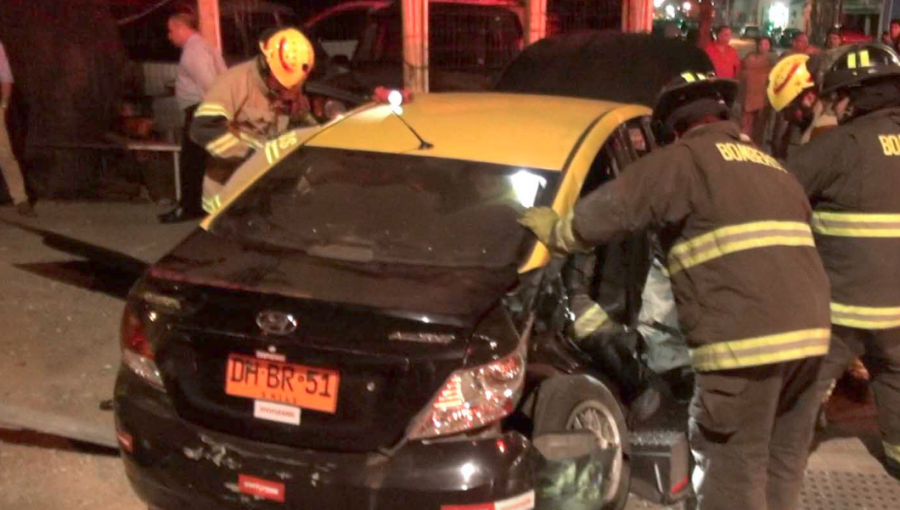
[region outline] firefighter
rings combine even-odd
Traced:
[[[892,49],[880,44],[852,46],[843,50],[835,61],[820,72],[812,72],[822,96],[832,103],[840,126],[818,137],[799,150],[790,161],[790,166],[814,205],[812,224],[817,246],[831,281],[831,320],[833,327],[832,348],[823,365],[819,386],[823,395],[832,380],[840,376],[854,358],[861,357],[869,371],[876,400],[883,443],[885,464],[891,474],[900,478],[900,197],[897,193],[900,181],[900,59]]]
[[[661,394],[654,386],[650,370],[636,357],[641,336],[636,330],[624,326],[620,320],[626,309],[622,264],[611,261],[619,261],[628,255],[623,246],[611,245],[603,248],[576,254],[567,260],[562,270],[568,300],[567,304],[571,319],[567,332],[570,339],[590,356],[592,360],[602,372],[616,378],[621,384],[620,396],[628,405],[635,420],[644,421],[654,414],[660,405]]]
[[[700,509],[796,509],[818,404],[815,381],[829,345],[828,280],[814,246],[810,225],[811,208],[801,186],[777,161],[748,143],[728,116],[738,88],[736,82],[687,71],[661,90],[653,115],[670,144],[632,164],[623,174],[580,200],[569,215],[561,217],[550,208],[531,208],[520,221],[556,251],[581,251],[647,227],[659,228],[678,309],[696,375],[694,395],[690,407],[690,440],[696,463],[693,479]]]
[[[231,68],[219,77],[196,111],[191,127],[191,138],[216,158],[204,178],[203,207],[208,213],[218,208],[219,192],[235,169],[252,151],[264,149],[267,142],[274,140],[291,128],[316,123],[309,110],[309,104],[302,91],[302,87],[314,67],[315,57],[312,43],[296,28],[278,28],[264,32],[260,39],[260,53],[256,58]]]
[[[803,134],[800,139],[800,145],[806,144],[813,138],[837,126],[837,120],[830,102],[821,100],[809,67],[816,67],[835,58],[840,50],[828,50],[813,57],[803,54],[797,54],[786,57],[777,63],[770,72],[767,93],[769,101],[775,111],[783,115],[788,122],[798,127]]]

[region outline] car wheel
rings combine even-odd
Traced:
[[[631,475],[629,462],[626,453],[629,437],[622,408],[614,395],[603,383],[586,376],[566,376],[545,381],[538,391],[538,401],[535,411],[533,437],[546,433],[577,430],[589,430],[595,434],[600,448],[614,448],[613,464],[608,471],[610,482],[604,494],[603,503],[597,510],[621,510],[627,501]]]

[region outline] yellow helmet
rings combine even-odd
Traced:
[[[784,58],[777,63],[771,71],[768,78],[767,95],[770,103],[776,111],[781,111],[794,101],[804,90],[814,86],[813,78],[807,67],[808,55],[804,54],[795,54]]]
[[[312,71],[315,61],[315,56],[313,47],[309,40],[298,30],[294,28],[284,28],[276,31],[271,35],[260,42],[260,48],[272,76],[285,88],[292,88],[303,83]]]

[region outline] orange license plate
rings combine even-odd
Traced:
[[[336,410],[340,376],[338,371],[235,354],[231,354],[228,359],[225,388],[226,395],[277,402],[302,408],[334,414]]]

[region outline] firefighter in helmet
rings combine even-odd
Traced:
[[[854,358],[861,357],[869,372],[877,406],[884,450],[884,463],[891,474],[900,478],[900,256],[900,196],[896,193],[900,184],[900,57],[889,47],[879,44],[844,46],[835,58],[809,63],[819,96],[832,104],[839,125],[798,150],[790,160],[790,167],[804,188],[814,206],[812,226],[817,246],[831,281],[831,316],[833,335],[831,351],[824,362],[819,385],[823,395],[833,379],[838,378]]]
[[[728,115],[737,92],[737,83],[703,73],[685,72],[662,90],[652,114],[669,145],[638,160],[615,179],[580,200],[571,213],[561,217],[549,208],[530,209],[520,221],[542,241],[556,251],[582,251],[650,226],[659,230],[681,321],[696,374],[694,395],[690,408],[690,441],[697,463],[693,479],[701,509],[796,509],[818,404],[814,383],[829,342],[828,281],[815,248],[809,223],[812,210],[800,184],[778,162],[749,143]]]
[[[236,168],[251,152],[264,149],[267,143],[275,141],[291,128],[317,123],[310,113],[309,103],[303,93],[303,85],[315,66],[315,56],[312,44],[298,29],[289,27],[272,29],[263,33],[259,40],[260,54],[255,58],[231,68],[219,77],[196,111],[190,131],[193,140],[206,148],[215,160],[204,179],[203,202],[204,209],[210,212],[218,208],[218,194]],[[275,150],[286,145],[275,143]]]

